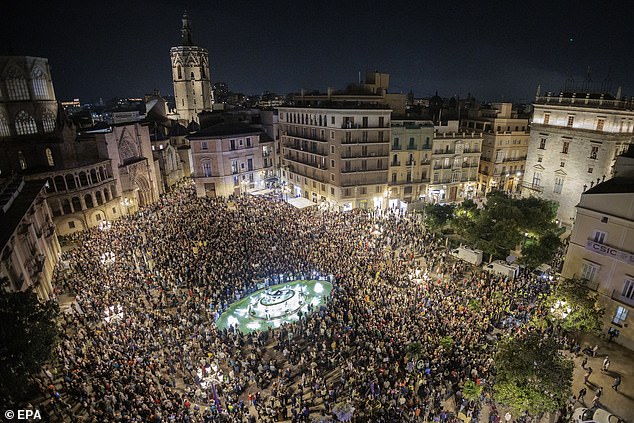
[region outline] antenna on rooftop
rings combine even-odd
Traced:
[[[611,86],[612,82],[611,77],[611,65],[608,69],[608,72],[606,77],[603,81],[601,87],[601,92],[603,93],[607,93],[611,92]]]
[[[591,91],[591,87],[592,83],[590,66],[587,67],[586,77],[583,83],[581,92],[582,91],[587,93]]]

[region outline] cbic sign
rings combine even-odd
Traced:
[[[599,243],[592,240],[588,240],[586,245],[586,249],[594,252],[601,255],[611,257],[616,260],[632,265],[634,265],[634,254],[622,251],[604,244]]]

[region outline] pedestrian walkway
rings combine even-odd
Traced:
[[[595,358],[590,354],[581,353],[574,358],[575,366],[573,380],[573,393],[576,397],[585,385],[586,392],[584,404],[577,402],[576,407],[591,407],[595,392],[599,387],[603,388],[602,394],[599,400],[600,406],[628,422],[634,422],[634,352],[620,345],[592,335],[586,335],[581,340],[581,349],[587,348],[591,349],[598,344]],[[586,367],[591,367],[593,371],[584,385],[584,375],[586,371],[581,367],[584,357],[588,357]],[[621,376],[621,382],[616,392],[612,387],[616,376]],[[607,355],[610,364],[607,372],[602,371],[602,366]]]

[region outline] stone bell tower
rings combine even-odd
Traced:
[[[193,120],[198,124],[198,113],[212,110],[213,98],[212,86],[209,69],[209,62],[207,49],[194,45],[192,38],[190,21],[186,10],[182,18],[181,41],[179,46],[172,47],[170,51],[176,110],[179,116],[178,120],[186,126]]]

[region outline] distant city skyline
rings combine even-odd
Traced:
[[[297,92],[302,89],[324,91],[329,87],[340,89],[364,76],[369,69],[390,73],[390,92],[411,92],[418,98],[434,95],[466,97],[469,92],[480,101],[532,102],[538,85],[545,91],[560,91],[572,75],[576,85],[581,86],[589,68],[594,90],[606,89],[614,93],[620,85],[623,95],[634,96],[634,56],[632,52],[634,9],[628,0],[607,3],[576,1],[515,3],[486,1],[454,4],[397,2],[338,2],[327,0],[316,2],[287,1],[267,2],[141,1],[129,3],[123,1],[82,3],[72,0],[61,5],[51,2],[34,5],[28,2],[10,2],[3,6],[4,19],[0,31],[0,55],[29,55],[49,58],[57,99],[80,98],[83,103],[120,96],[138,97],[158,89],[164,96],[173,95],[169,50],[180,43],[181,14],[187,8],[191,20],[194,43],[208,49],[212,82],[226,82],[231,90],[248,94]]]

